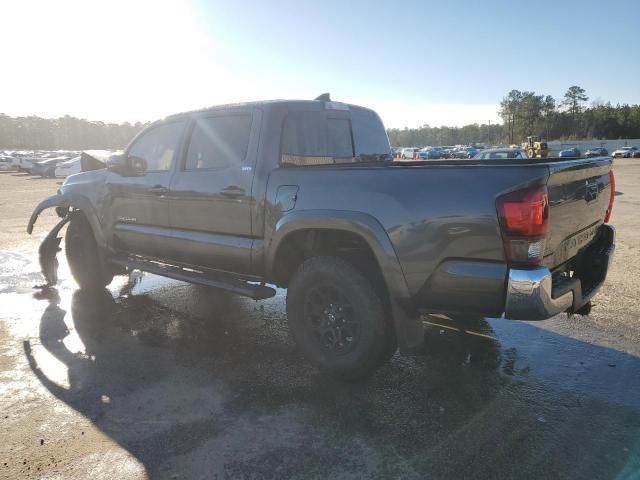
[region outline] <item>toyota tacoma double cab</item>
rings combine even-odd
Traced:
[[[614,251],[614,228],[608,224],[614,199],[614,179],[610,157],[559,159],[473,159],[394,162],[384,125],[374,110],[329,100],[326,96],[312,101],[269,101],[221,106],[170,116],[146,127],[124,150],[104,163],[87,161],[82,173],[67,177],[57,194],[42,201],[35,209],[26,229],[30,234],[41,211],[52,206],[67,225],[65,248],[70,269],[81,289],[103,289],[115,275],[134,269],[227,290],[259,300],[275,295],[275,287],[287,289],[286,310],[290,331],[306,358],[323,372],[348,379],[365,375],[390,358],[398,348],[402,354],[424,347],[423,313],[443,313],[461,318],[496,317],[519,320],[543,320],[563,312],[588,314],[591,299],[603,283]],[[41,246],[41,257],[58,249]]]

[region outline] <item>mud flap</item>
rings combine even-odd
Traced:
[[[413,309],[403,307],[396,301],[391,301],[398,347],[401,354],[407,354],[420,353],[424,347],[424,328],[421,314]]]
[[[45,284],[36,286],[33,288],[45,289],[53,287],[57,284],[58,280],[57,272],[59,264],[56,256],[60,250],[60,243],[62,238],[57,236],[60,231],[70,220],[70,215],[66,215],[62,220],[58,222],[48,234],[42,242],[39,248],[39,261],[42,273],[45,279]]]

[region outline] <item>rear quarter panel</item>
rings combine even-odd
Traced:
[[[281,185],[297,185],[299,189],[294,211],[322,209],[345,210],[365,213],[377,219],[387,233],[399,260],[411,294],[417,294],[436,267],[446,259],[463,259],[496,262],[505,262],[504,254],[496,212],[495,200],[498,195],[518,188],[546,182],[549,167],[542,165],[522,166],[452,165],[444,166],[408,165],[402,166],[359,167],[300,167],[275,169],[270,175],[266,195],[268,210],[265,229],[266,238],[278,219],[290,212],[279,212],[275,202],[277,188]]]

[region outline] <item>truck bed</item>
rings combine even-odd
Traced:
[[[598,225],[602,225],[608,204],[610,187],[608,174],[613,161],[610,157],[568,159],[564,158],[531,159],[526,161],[500,160],[479,161],[466,159],[405,162],[393,162],[281,168],[273,171],[270,178],[267,198],[275,201],[277,185],[299,185],[295,210],[314,210],[321,204],[323,209],[357,211],[370,215],[385,229],[398,256],[411,293],[417,294],[441,266],[453,259],[493,263],[508,268],[496,208],[496,198],[506,193],[534,185],[548,185],[551,217],[550,233],[544,253],[544,267],[553,268],[565,262],[593,240]],[[585,200],[586,189],[598,189],[594,199]]]

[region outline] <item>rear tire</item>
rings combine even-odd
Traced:
[[[290,330],[294,339],[307,359],[322,372],[341,379],[354,380],[365,377],[396,351],[395,334],[386,318],[382,299],[368,279],[354,267],[337,257],[315,257],[305,261],[292,277],[287,294],[287,313]]]
[[[97,244],[91,227],[86,218],[80,214],[76,214],[71,220],[67,229],[65,240],[65,251],[68,263],[72,274],[81,289],[92,290],[102,289],[113,281],[113,274],[105,269],[100,259]]]

